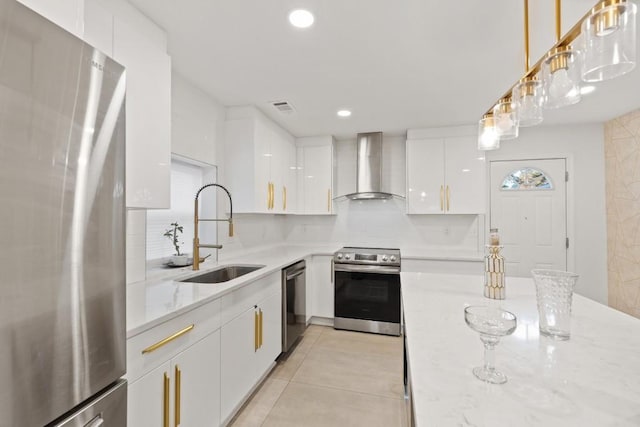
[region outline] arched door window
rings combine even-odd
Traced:
[[[505,177],[501,186],[501,190],[552,190],[553,188],[551,181],[543,171],[535,168],[523,168],[512,172]]]

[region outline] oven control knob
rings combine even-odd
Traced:
[[[351,258],[349,254],[346,254],[345,257],[346,260],[349,260]]]
[[[392,262],[395,262],[396,261],[396,257],[392,255],[390,258],[391,263]]]
[[[382,256],[382,261],[385,262],[388,260],[387,256],[385,255]]]
[[[340,252],[338,255],[337,253],[337,259],[340,260],[344,257],[343,256]]]

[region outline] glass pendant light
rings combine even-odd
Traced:
[[[635,67],[637,51],[636,42],[636,6],[633,2],[625,0],[606,0],[593,8],[591,14],[582,24],[582,32],[584,36],[584,57],[582,67],[582,79],[587,82],[597,82],[614,78],[629,72]]]
[[[493,108],[493,116],[494,124],[500,140],[508,140],[517,138],[519,133],[519,127],[517,115],[513,106],[511,96],[500,100]]]
[[[581,76],[579,68],[578,51],[573,49],[570,45],[563,45],[550,50],[541,65],[544,96],[544,106],[547,108],[557,108],[575,104],[581,100],[580,84]],[[561,0],[555,0],[556,9],[556,44],[559,45],[561,38]]]
[[[500,138],[497,131],[493,114],[489,113],[490,114],[485,114],[481,120],[479,120],[478,129],[478,150],[494,150],[500,148]]]
[[[536,76],[523,78],[515,87],[512,92],[512,96],[514,103],[520,127],[528,127],[537,125],[543,121],[543,111],[542,107],[543,101],[543,88],[542,83],[538,80]]]
[[[578,57],[578,52],[572,49],[571,46],[563,46],[551,50],[542,64],[542,68],[544,99],[544,104],[545,108],[559,108],[577,103],[581,100],[580,81],[581,80]]]

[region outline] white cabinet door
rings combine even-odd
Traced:
[[[257,309],[252,308],[221,327],[221,421],[226,420],[245,396],[254,384],[256,376],[255,355],[257,351],[256,340],[256,317]]]
[[[415,140],[407,140],[406,150],[407,158],[407,213],[412,214],[480,214],[485,212],[486,186],[486,173],[484,153],[477,150],[475,138],[464,136]]]
[[[94,47],[111,57],[113,56],[113,14],[103,6],[99,0],[86,0],[84,11],[85,26],[84,31],[84,40]]]
[[[84,0],[18,0],[18,1],[59,26],[72,33],[79,38],[83,38],[84,26]]]
[[[407,209],[409,214],[445,213],[445,196],[444,167],[444,141],[440,139],[427,139],[425,140],[407,140],[406,147],[407,169]]]
[[[165,417],[170,417],[169,410],[165,405],[169,400],[171,390],[170,375],[170,362],[167,362],[133,382],[128,384],[127,423],[130,426],[160,426],[165,425]],[[165,388],[165,380],[169,387]],[[166,422],[171,421],[166,418]]]
[[[312,281],[311,292],[313,292],[312,302],[313,306],[306,309],[311,311],[313,316],[316,316],[333,319],[334,315],[334,290],[332,262],[333,256],[322,256],[312,256],[311,273],[309,276]]]
[[[218,330],[187,349],[172,359],[174,392],[173,400],[174,404],[174,426],[189,427],[216,426],[220,425],[220,399],[221,395],[220,382],[220,331]]]
[[[272,142],[273,138],[271,130],[264,124],[260,121],[254,121],[254,125],[253,141],[246,141],[253,147],[254,153],[254,178],[255,192],[254,205],[247,207],[246,212],[271,212],[272,187],[271,174]],[[231,167],[237,167],[241,170],[245,167],[241,164],[235,164]],[[242,188],[238,191],[244,191]]]
[[[284,205],[286,213],[298,213],[297,180],[297,156],[295,144],[292,143],[288,143],[286,148],[285,159],[284,198],[285,202]]]
[[[333,167],[332,163],[333,155],[333,149],[331,145],[322,145],[320,146],[307,146],[299,147],[302,153],[302,170],[300,171],[302,178],[301,200],[304,207],[301,213],[308,214],[332,214],[332,181]]]
[[[485,212],[486,188],[486,169],[484,152],[477,150],[474,137],[445,138],[445,160],[446,212],[452,214],[476,214]]]
[[[126,109],[126,206],[138,208],[166,208],[170,207],[171,89],[171,59],[161,48],[151,43],[130,24],[116,17],[114,21],[114,58],[126,67],[127,90]]]
[[[268,297],[258,305],[258,310],[262,317],[262,334],[261,345],[259,349],[256,353],[257,359],[256,364],[258,368],[256,381],[265,373],[281,352],[282,348],[282,294],[281,291]]]

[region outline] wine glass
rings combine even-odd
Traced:
[[[469,306],[464,309],[465,321],[469,327],[479,333],[481,341],[484,343],[484,366],[474,367],[473,372],[476,377],[483,381],[495,384],[502,384],[507,381],[507,377],[503,373],[496,370],[494,364],[494,348],[499,342],[501,337],[509,335],[513,333],[517,326],[517,321],[516,316],[512,313],[495,307],[481,306]]]

